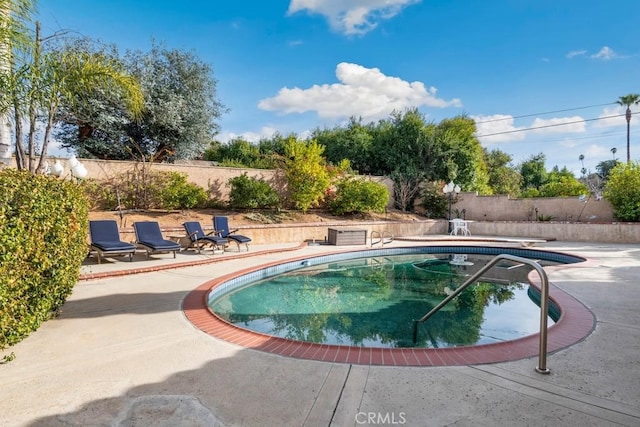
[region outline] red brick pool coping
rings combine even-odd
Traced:
[[[321,344],[289,340],[244,329],[226,322],[214,314],[207,305],[207,297],[210,290],[231,279],[253,271],[291,261],[308,259],[308,256],[278,261],[239,271],[205,282],[187,295],[183,302],[183,311],[190,322],[207,334],[231,343],[247,348],[288,357],[327,362],[367,365],[406,366],[457,366],[503,362],[535,357],[539,354],[539,333],[518,339],[499,343],[472,346],[437,349],[429,348],[376,348]],[[548,329],[547,352],[549,354],[568,347],[581,341],[595,329],[595,316],[580,302],[551,283],[549,297],[560,309],[561,315],[557,322]]]

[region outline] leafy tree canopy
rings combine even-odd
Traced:
[[[494,194],[508,194],[509,196],[516,197],[520,194],[520,190],[523,179],[519,172],[511,164],[512,156],[498,149],[490,151],[484,151],[485,161],[489,178],[488,184]]]
[[[68,50],[87,50],[110,56],[113,60],[123,63],[124,68],[137,79],[144,95],[145,107],[143,115],[138,121],[123,115],[119,99],[111,93],[95,90],[87,95],[93,107],[82,115],[69,114],[63,118],[64,123],[58,137],[63,146],[75,149],[80,156],[116,159],[144,158],[159,161],[199,157],[219,129],[215,121],[225,110],[222,104],[217,100],[216,83],[210,66],[202,62],[192,53],[164,47],[155,43],[149,52],[129,51],[122,59],[114,47],[104,46],[90,40],[73,40],[63,47]]]
[[[546,183],[548,179],[547,172],[545,167],[546,157],[543,152],[538,154],[530,156],[527,160],[521,163],[519,167],[523,180],[522,189],[524,191],[528,189],[539,189],[542,185]]]

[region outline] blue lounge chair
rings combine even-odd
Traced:
[[[234,241],[238,246],[238,250],[240,250],[240,245],[244,244],[248,252],[249,248],[249,243],[253,240],[246,236],[235,234],[238,230],[236,229],[230,230],[228,223],[228,218],[225,216],[213,216],[214,230],[219,236]]]
[[[147,254],[147,260],[152,253],[164,253],[173,252],[174,259],[176,256],[176,252],[181,250],[181,246],[176,242],[164,239],[158,222],[152,221],[144,221],[140,222],[134,222],[133,225],[136,237],[136,243],[144,248]]]
[[[214,250],[219,249],[223,249],[228,243],[228,239],[224,238],[212,233],[205,234],[199,221],[184,222],[183,225],[191,241],[191,246],[196,248],[198,253],[200,253],[203,246],[210,244]]]
[[[121,240],[120,239],[117,223],[115,220],[93,220],[89,222],[90,242],[90,246],[91,250],[96,251],[98,262],[100,265],[102,257],[116,255],[128,255],[131,262],[133,255],[136,251],[136,247],[132,244]]]

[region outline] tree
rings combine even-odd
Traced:
[[[488,184],[494,194],[507,194],[514,197],[519,195],[523,179],[519,172],[511,164],[512,156],[498,149],[489,152],[484,149],[484,156],[489,178]]]
[[[84,95],[93,91],[113,92],[118,94],[125,104],[125,109],[135,117],[139,115],[143,107],[143,97],[136,80],[123,71],[114,63],[102,56],[80,51],[70,52],[61,52],[54,50],[45,50],[45,45],[56,40],[58,35],[43,38],[40,34],[40,24],[36,22],[34,35],[29,43],[20,45],[20,50],[14,49],[6,87],[13,109],[13,122],[15,126],[15,138],[17,165],[19,169],[28,169],[31,173],[43,172],[49,142],[54,126],[59,119],[63,102],[70,113],[84,110],[87,106],[87,99]],[[38,133],[38,125],[43,122],[44,128],[42,143],[36,140]]]
[[[331,181],[331,175],[327,167],[325,160],[322,156],[324,150],[324,146],[320,145],[315,141],[304,142],[290,137],[285,146],[285,154],[283,168],[288,181],[289,197],[295,208],[300,209],[305,212],[311,207],[316,206],[323,200]]]
[[[13,69],[16,53],[22,51],[30,42],[29,25],[31,21],[31,15],[34,10],[35,0],[0,0],[0,164],[11,164],[11,137],[12,133],[10,111],[14,104],[13,95],[14,80]]]
[[[547,182],[548,176],[545,166],[546,156],[542,153],[530,156],[527,160],[521,163],[519,168],[523,181],[522,187],[523,191],[534,189],[535,190],[539,190],[539,188]]]
[[[631,162],[630,149],[630,123],[632,114],[630,109],[631,105],[636,105],[640,104],[640,94],[627,94],[629,95],[622,96],[615,102],[622,106],[626,106],[626,111],[625,115],[627,124],[627,163]]]
[[[393,182],[394,203],[395,207],[405,212],[413,210],[415,198],[419,195],[421,188],[421,184],[424,179],[424,173],[418,170],[406,168],[402,170],[397,170],[391,173],[390,177]]]
[[[310,137],[326,147],[325,154],[328,162],[337,164],[344,159],[349,159],[351,163],[352,168],[362,174],[371,174],[378,175],[379,171],[375,170],[370,160],[370,156],[373,140],[373,136],[371,130],[373,124],[363,125],[360,119],[352,117],[346,127],[337,126],[332,129],[315,129]]]
[[[560,170],[556,165],[551,172],[547,176],[547,182],[539,187],[540,197],[547,197],[577,196],[589,193],[589,188],[583,183],[576,179],[572,172],[567,169],[566,166]]]
[[[438,133],[438,143],[443,151],[443,158],[441,164],[447,165],[448,170],[445,175],[440,175],[438,178],[448,181],[454,180],[465,191],[476,191],[482,194],[490,194],[489,178],[481,144],[475,136],[476,130],[475,120],[462,115],[449,119],[444,119],[437,125]],[[451,169],[455,164],[455,170]]]
[[[596,169],[598,173],[602,178],[605,182],[607,180],[610,173],[613,168],[619,163],[618,161],[614,159],[615,160],[608,160],[599,162],[596,166]]]
[[[122,102],[122,108],[134,121],[141,116],[144,106],[144,99],[137,80],[125,72],[119,64],[102,55],[79,51],[59,51],[55,49],[42,53],[42,46],[45,40],[40,38],[40,26],[37,22],[33,58],[27,69],[27,78],[24,82],[25,97],[28,105],[24,106],[16,105],[16,123],[18,120],[20,107],[27,109],[29,115],[28,146],[29,171],[42,171],[50,137],[55,123],[60,120],[63,103],[68,114],[77,114],[89,108],[85,94],[96,92],[114,93]],[[40,151],[40,159],[36,169],[33,163],[37,117],[44,119],[45,129]],[[20,154],[21,142],[19,132],[16,132],[16,146]],[[24,163],[18,167],[26,167],[24,160],[25,156],[17,156]]]
[[[370,168],[380,175],[388,175],[394,172],[421,170],[421,162],[417,155],[423,142],[425,123],[424,118],[417,109],[409,109],[403,113],[394,111],[389,119],[380,121],[373,132],[373,139],[371,149],[371,163]]]
[[[416,109],[410,109],[402,113],[396,112],[392,113],[390,119],[379,123],[375,132],[372,158],[379,160],[375,164],[380,172],[390,177],[393,182],[393,195],[395,207],[404,211],[409,211],[413,209],[415,199],[419,195],[421,183],[425,180],[430,180],[436,175],[435,166],[436,160],[433,154],[434,135],[426,124],[423,115]]]
[[[92,115],[70,117],[66,120],[67,125],[59,137],[65,147],[74,148],[79,154],[91,157],[125,159],[136,158],[137,153],[148,160],[160,161],[200,157],[212,140],[218,129],[216,121],[226,109],[217,99],[216,84],[211,67],[198,59],[194,53],[168,49],[155,43],[150,52],[133,51],[126,54],[122,61],[127,71],[137,78],[145,97],[145,112],[140,121],[123,118],[118,108],[113,108],[112,98],[105,93],[93,92],[91,102],[95,107]],[[105,49],[94,43],[91,49],[105,53]]]

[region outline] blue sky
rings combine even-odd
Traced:
[[[581,154],[585,155],[584,166],[593,172],[598,162],[614,158],[610,150],[617,147],[617,159],[626,160],[626,122],[623,109],[613,103],[622,95],[640,92],[640,1],[563,0],[493,0],[489,1],[435,0],[259,0],[251,1],[75,0],[39,0],[37,13],[45,36],[66,29],[127,49],[149,50],[153,39],[169,47],[191,51],[214,69],[219,99],[230,111],[221,117],[220,141],[240,136],[253,142],[277,132],[305,136],[311,129],[338,126],[351,116],[361,116],[365,122],[388,118],[391,111],[417,106],[429,122],[464,114],[476,119],[480,142],[489,149],[498,148],[512,155],[516,164],[541,151],[547,156],[547,167],[566,166],[579,176]],[[640,119],[634,116],[631,125],[631,159],[640,160]],[[640,113],[640,105],[631,110]]]

